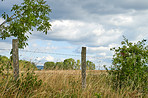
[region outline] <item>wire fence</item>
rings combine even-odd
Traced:
[[[35,73],[43,74],[54,75],[70,75],[74,76],[72,75],[77,76],[81,76],[81,71],[77,72],[77,69],[76,71],[72,73],[70,69],[69,71],[64,70],[64,72],[61,72],[58,70],[54,71],[35,71]],[[102,71],[98,70],[97,72],[91,72],[87,71],[86,74],[87,75],[89,75],[94,76],[99,75],[103,73],[106,73],[106,71]]]
[[[76,54],[75,52],[75,54],[65,53],[52,52],[40,51],[39,49],[31,50],[20,49],[19,52],[19,58],[20,60],[24,60],[28,61],[33,62],[38,66],[44,66],[44,63],[48,61],[59,62],[66,60],[64,59],[72,58],[76,60],[81,60],[81,53],[77,54],[79,53]],[[94,62],[96,66],[95,67],[96,70],[102,70],[104,69],[103,65],[107,65],[111,64],[112,57],[110,56],[106,56],[100,57],[92,55],[86,55],[86,59],[93,62],[93,64]],[[0,49],[0,55],[10,57],[11,53],[10,55],[11,49]]]

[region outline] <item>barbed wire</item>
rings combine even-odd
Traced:
[[[21,50],[19,51],[26,52],[35,53],[48,54],[59,55],[72,56],[76,56],[80,57],[82,55],[76,54],[69,54],[63,53],[49,52],[37,51],[35,51],[31,50],[33,51],[27,50]],[[94,58],[98,59],[102,59],[111,58],[110,56],[102,57],[100,57],[88,55],[86,57]]]
[[[31,55],[30,53],[30,57],[33,53],[45,54],[48,54],[59,55],[72,56],[76,56],[80,57],[82,55],[76,54],[71,54],[63,53],[49,52],[37,51],[39,49],[33,50],[24,50],[20,49],[21,52],[28,52],[32,53]],[[90,55],[86,55],[86,57],[94,58],[99,59],[112,58],[110,56],[100,57]],[[12,50],[10,49],[0,49],[1,50]],[[26,53],[24,53],[24,54],[25,54]]]
[[[1,50],[12,50],[10,49],[0,49]]]
[[[29,57],[33,54],[37,53],[42,54],[48,54],[59,55],[72,56],[76,56],[80,57],[82,55],[76,54],[72,54],[64,53],[50,52],[36,51],[39,49],[33,50],[23,50],[21,49],[18,51],[25,52],[24,54],[27,52],[33,53],[32,54],[31,53]],[[111,58],[113,57],[109,56],[99,57],[90,55],[86,55],[86,57],[94,58],[99,59]],[[0,49],[1,50],[7,50],[7,51],[12,49]]]
[[[71,56],[82,56],[80,55],[71,54],[61,53],[49,52],[37,51],[24,50],[20,50],[20,51],[25,52],[35,53],[48,54],[59,55],[63,55],[68,56],[66,55]]]
[[[39,51],[39,49],[31,50],[27,50],[19,49],[19,56],[20,60],[25,60],[35,63],[37,65],[43,66],[45,61],[42,59],[37,59],[40,58],[40,54],[46,54],[57,55],[58,57],[56,57],[57,61],[56,62],[60,61],[61,63],[61,59],[59,59],[59,56],[59,55],[63,57],[66,56],[66,57],[69,56],[67,57],[73,56],[77,58],[74,59],[78,59],[77,57],[81,57],[81,54],[76,54],[64,53],[50,52],[43,51]],[[102,69],[103,66],[101,65],[105,65],[103,63],[105,59],[110,59],[112,58],[108,56],[104,57],[99,57],[91,55],[87,55],[86,53],[87,60],[92,61],[96,66],[97,64],[96,69]],[[12,49],[4,49],[0,48],[0,51],[9,51]],[[10,52],[5,52],[8,53]],[[46,55],[41,55],[44,56]],[[64,59],[66,59],[65,57]]]

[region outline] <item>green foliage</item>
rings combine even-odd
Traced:
[[[12,64],[10,60],[11,59],[9,59],[5,56],[1,56],[0,54],[0,76],[1,74],[4,78],[9,74],[5,72],[7,71],[5,70],[9,71],[7,70],[12,69]]]
[[[63,62],[56,62],[55,67],[56,65],[56,69],[63,69]]]
[[[44,69],[49,70],[56,70],[54,69],[63,70],[80,70],[81,64],[80,60],[75,61],[73,58],[68,58],[70,59],[65,59],[64,62],[55,62],[57,63],[51,62],[45,62],[44,65]],[[95,70],[95,64],[93,62],[89,61],[88,62],[87,60],[86,65],[87,70]]]
[[[34,92],[40,88],[42,84],[42,80],[40,78],[39,80],[37,76],[32,69],[32,72],[30,68],[29,70],[28,70],[23,73],[21,73],[21,75],[18,80],[14,80],[13,77],[13,75],[11,74],[9,74],[9,78],[4,78],[1,80],[0,81],[0,96],[6,98],[14,97],[14,95],[18,97],[19,95],[21,98],[25,98],[28,97],[33,96]]]
[[[53,62],[45,62],[44,65],[44,69],[47,70],[51,70],[55,69],[55,63]]]
[[[9,59],[5,56],[1,56],[0,54],[0,62],[1,64],[8,61]]]
[[[95,64],[93,62],[89,61],[87,61],[86,64],[86,69],[89,70],[95,70]]]
[[[101,98],[102,95],[100,93],[96,93],[95,95],[97,98]]]
[[[19,63],[19,69],[22,70],[32,69],[37,70],[37,68],[35,64],[35,63],[28,61],[24,60],[20,60]]]
[[[34,71],[27,70],[29,71],[26,72],[21,74],[21,77],[19,81],[18,80],[19,88],[19,92],[20,92],[24,95],[29,93],[33,91],[33,90],[37,90],[42,84],[42,80],[38,80],[37,74],[36,76],[34,72]]]
[[[8,58],[5,56],[1,56],[0,54],[0,74],[4,74],[3,75],[5,74],[6,75],[9,73],[6,74],[6,71],[11,70],[11,72],[13,68],[12,65],[12,61]],[[32,62],[23,60],[19,60],[19,66],[20,70],[26,71],[24,70],[32,69],[37,70],[37,69],[36,65]]]
[[[124,36],[124,41],[121,42],[122,46],[123,47],[118,47],[117,49],[115,48],[110,49],[112,50],[116,53],[113,56],[113,60],[112,64],[113,64],[110,68],[110,70],[109,70],[106,68],[108,72],[111,76],[111,79],[112,87],[117,90],[119,88],[129,87],[131,86],[133,90],[138,89],[139,92],[145,93],[147,92],[148,94],[148,46],[145,45],[146,40],[138,41],[137,43],[133,43],[129,42]]]
[[[76,66],[74,66],[75,71],[76,70],[80,70],[81,63],[79,59],[78,61],[77,59]]]
[[[5,98],[13,97],[14,94],[19,95],[24,95],[20,97],[24,97],[31,96],[35,90],[37,90],[42,84],[42,80],[39,80],[37,76],[33,71],[37,69],[35,65],[32,63],[28,61],[20,60],[20,67],[22,67],[23,72],[19,71],[21,72],[20,78],[19,76],[18,80],[14,80],[13,75],[12,68],[11,64],[10,59],[9,59],[5,56],[0,56],[0,96],[7,97]],[[11,70],[11,72],[8,71]],[[2,94],[4,95],[1,95]]]
[[[29,31],[33,31],[35,27],[38,30],[36,31],[41,31],[46,34],[48,33],[46,32],[50,29],[51,25],[49,22],[49,14],[51,11],[50,7],[46,3],[46,1],[42,0],[24,0],[24,2],[19,5],[14,4],[11,10],[13,13],[10,17],[5,11],[2,15],[2,16],[5,21],[1,24],[0,25],[0,38],[5,39],[8,37],[13,36],[17,38],[18,38],[19,42],[19,48],[22,48],[27,45],[26,41],[27,41],[29,37],[26,33],[30,32],[28,33],[33,34]]]
[[[65,59],[63,63],[63,69],[64,69],[68,70],[66,69],[76,70],[80,70],[80,64],[81,66],[80,61],[80,60],[75,61],[73,58],[68,58],[70,59]]]
[[[67,69],[65,70],[70,69],[74,69],[74,67],[76,64],[75,60],[71,58],[67,59],[65,59],[63,63],[64,65],[63,64],[64,69]]]

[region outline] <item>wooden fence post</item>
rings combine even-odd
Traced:
[[[82,77],[82,88],[84,89],[86,86],[86,47],[82,47],[81,56],[81,67],[82,73],[81,71]]]
[[[14,73],[13,71],[14,75],[14,80],[17,80],[19,77],[19,61],[18,48],[18,39],[13,39],[12,42],[12,51],[13,65],[13,69]]]

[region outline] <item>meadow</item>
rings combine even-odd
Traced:
[[[21,83],[18,85],[15,83],[9,82],[11,81],[11,77],[8,77],[7,81],[4,83],[3,84],[0,89],[0,97],[3,98],[5,97],[10,98],[24,98],[22,97],[31,98],[143,98],[142,95],[142,93],[140,93],[136,90],[132,91],[131,87],[125,87],[124,89],[120,89],[116,91],[112,89],[111,85],[109,84],[110,78],[107,73],[106,71],[92,70],[85,72],[87,73],[86,84],[86,88],[84,89],[82,89],[81,84],[81,71],[79,70],[51,70],[45,71],[47,70],[43,70],[39,71],[35,71],[35,74],[29,75],[25,72],[20,72],[25,74],[21,75],[20,73],[20,79]],[[35,83],[39,83],[39,80],[42,80],[42,83],[38,85],[38,84]],[[146,95],[145,98],[148,98],[148,95]],[[34,76],[37,76],[37,78],[34,78]],[[2,78],[1,76],[1,82],[2,80],[3,76]],[[28,84],[31,82],[33,84]],[[27,78],[22,78],[25,77]],[[29,80],[32,79],[31,81]],[[23,85],[25,84],[26,86]]]

